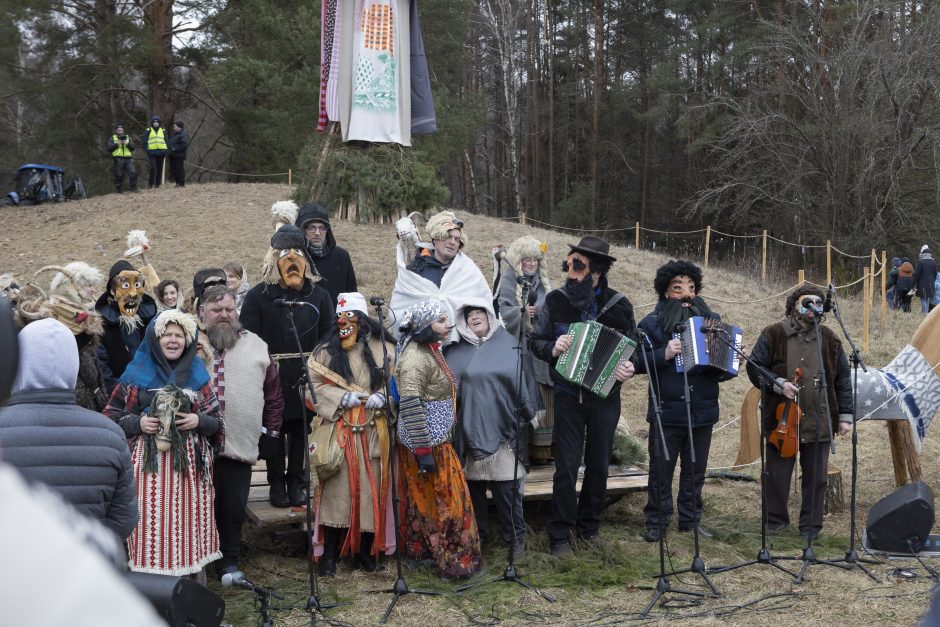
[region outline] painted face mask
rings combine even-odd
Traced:
[[[282,249],[278,251],[278,259],[277,263],[281,280],[284,285],[290,289],[299,290],[302,288],[305,276],[307,265],[306,258],[302,250],[293,248],[288,249]]]
[[[358,337],[359,325],[359,319],[357,314],[351,311],[346,311],[337,315],[337,325],[339,333],[341,347],[346,351],[350,350],[354,347]]]
[[[114,297],[122,316],[129,317],[133,317],[137,314],[144,292],[144,280],[140,272],[131,270],[124,270],[115,276],[112,283]]]
[[[563,265],[563,269],[569,279],[582,280],[590,271],[590,260],[576,252],[572,252]]]

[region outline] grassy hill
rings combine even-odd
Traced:
[[[0,238],[0,272],[13,272],[22,282],[38,267],[80,259],[106,270],[123,253],[128,229],[145,229],[153,245],[149,258],[160,276],[189,284],[195,269],[238,259],[255,282],[271,235],[269,208],[272,202],[288,198],[292,189],[282,184],[207,184],[130,194],[101,196],[82,202],[1,210],[4,228]],[[400,602],[392,619],[393,624],[493,623],[610,624],[627,622],[647,603],[650,593],[634,589],[659,567],[656,547],[641,541],[643,496],[635,495],[609,507],[605,514],[602,549],[584,549],[578,559],[559,562],[548,556],[544,534],[545,510],[527,509],[529,558],[520,569],[536,583],[558,595],[559,603],[550,604],[514,585],[496,584],[456,597],[433,598],[410,595]],[[890,578],[880,587],[860,573],[813,566],[807,583],[797,586],[781,573],[760,566],[713,576],[726,598],[670,610],[671,615],[706,624],[750,624],[769,619],[782,625],[829,624],[912,624],[925,609],[931,588],[929,580],[897,581]],[[703,544],[702,552],[709,567],[755,557],[759,542],[759,484],[716,479],[706,484],[704,523],[716,532],[716,538]],[[782,318],[784,300],[794,280],[777,285],[760,286],[758,261],[754,268],[738,272],[715,268],[706,270],[703,296],[724,319],[745,328],[747,344],[752,345],[763,326]],[[336,220],[332,223],[339,244],[350,250],[363,294],[389,297],[395,277],[395,233],[392,225],[357,224]],[[528,233],[547,242],[551,280],[557,285],[561,280],[560,262],[577,235],[531,228],[492,218],[464,215],[469,242],[467,251],[489,278],[491,247]],[[895,488],[885,426],[874,422],[860,424],[859,527],[863,529],[870,506]],[[272,586],[293,600],[305,597],[305,560],[289,556],[262,534],[251,534],[246,570],[254,581]],[[375,622],[390,598],[363,592],[391,585],[393,575],[367,576],[341,568],[339,579],[324,586],[323,599],[339,598],[351,604],[330,612],[330,616],[356,624]],[[618,258],[609,281],[635,304],[637,320],[651,310],[656,297],[651,284],[656,269],[668,256],[616,246],[611,253]],[[722,418],[716,429],[709,464],[713,469],[732,466],[738,449],[740,403],[749,385],[744,376],[722,385]],[[868,365],[884,365],[907,343],[921,319],[919,315],[890,312],[883,328],[874,316]],[[623,391],[623,415],[631,432],[645,442],[646,379],[638,378]],[[841,558],[850,519],[847,512],[827,517],[819,555]],[[230,620],[239,625],[255,624],[249,593],[225,590]],[[839,300],[850,333],[861,343],[861,300],[840,293]],[[690,536],[674,532],[669,535],[670,559],[678,569],[689,565],[692,549]],[[927,483],[935,484],[940,470],[934,436],[927,439],[922,456]],[[841,439],[831,465],[842,469],[848,497],[851,443]],[[405,573],[411,586],[452,589],[424,570]],[[775,554],[799,556],[800,540],[793,534],[774,539]],[[501,575],[505,560],[502,550],[486,552],[486,576]],[[303,613],[297,611],[280,615],[287,624],[306,624]],[[790,594],[738,610],[733,607],[776,593]],[[698,585],[697,579],[684,574],[676,586]],[[895,565],[874,567],[882,576]],[[795,518],[799,508],[794,498],[790,514]],[[756,466],[744,471],[756,478]],[[770,612],[762,619],[754,612]]]

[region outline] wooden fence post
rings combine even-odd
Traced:
[[[761,277],[762,283],[766,284],[767,274],[766,270],[767,252],[767,230],[764,228],[762,238],[762,266]]]
[[[868,268],[865,268],[863,279],[863,295],[865,295],[863,299],[863,351],[867,352],[869,348],[869,334],[871,307],[871,298],[867,296],[870,292],[872,278]]]
[[[831,240],[826,240],[826,283],[827,287],[832,284],[831,259],[831,248],[832,250]]]
[[[524,211],[520,211],[519,214],[519,223],[522,225],[526,225],[526,212]]]
[[[886,264],[886,252],[884,249],[881,254],[881,262],[882,266],[881,273],[881,314],[880,319],[882,327],[884,326],[886,319],[887,302],[886,299],[886,276],[888,272]]]
[[[711,227],[709,224],[706,228],[705,242],[704,255],[704,267],[708,269],[709,262],[710,240],[711,231]]]
[[[289,168],[288,175],[288,184],[289,186],[292,185],[292,170],[293,169]]]
[[[803,269],[799,269],[798,272],[798,287],[803,285],[805,282],[805,270]]]
[[[640,223],[638,220],[635,224],[635,246],[638,250],[640,247]]]
[[[869,272],[870,279],[868,297],[869,301],[873,301],[874,291],[874,281],[876,258],[876,251],[873,247],[871,250],[870,263],[870,274]]]

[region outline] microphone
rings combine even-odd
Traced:
[[[273,306],[276,308],[292,308],[302,306],[308,306],[314,309],[319,315],[319,309],[311,303],[299,300],[290,300],[282,298],[276,298],[273,302]]]
[[[527,300],[528,300],[528,305],[531,306],[535,306],[535,305],[537,301],[538,297],[535,291],[530,289]]]
[[[832,305],[835,289],[832,283],[830,283],[827,291],[823,305],[822,312],[828,312],[832,310]]]
[[[379,307],[385,305],[385,302],[383,298],[377,296],[373,296],[369,298],[369,302],[372,306]]]
[[[221,578],[221,584],[225,587],[236,587],[253,591],[255,591],[256,587],[253,583],[248,580],[244,572],[238,570],[234,570],[236,571],[224,573]]]
[[[808,299],[804,299],[802,302],[802,307],[818,316],[822,315],[825,310],[825,306],[816,303]]]

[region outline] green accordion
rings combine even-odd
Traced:
[[[614,371],[619,364],[627,362],[636,348],[636,342],[617,331],[594,321],[574,323],[570,325],[568,333],[574,339],[568,350],[559,357],[555,367],[556,372],[567,381],[584,388],[602,398],[606,398],[616,382]]]

